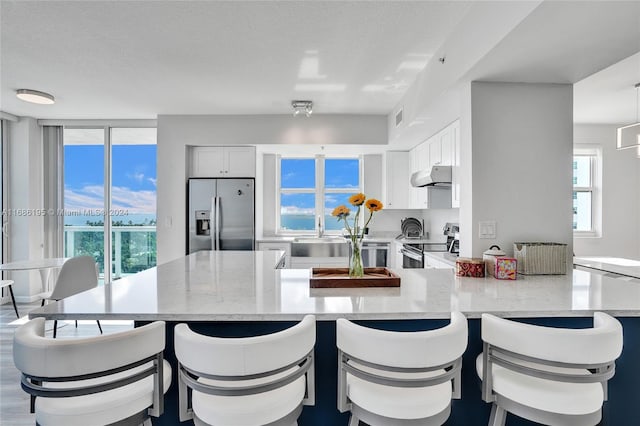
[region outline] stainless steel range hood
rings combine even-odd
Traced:
[[[413,173],[410,180],[413,187],[438,186],[451,186],[452,176],[451,165],[437,165],[428,170],[423,170]]]

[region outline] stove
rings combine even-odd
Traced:
[[[431,240],[416,238],[401,238],[398,240],[404,244],[401,251],[403,255],[403,268],[424,268],[424,256],[423,252],[427,251],[434,252],[447,252],[447,247],[446,242],[435,242]]]

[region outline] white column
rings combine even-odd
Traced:
[[[571,85],[473,82],[463,92],[461,124],[461,164],[462,174],[460,218],[461,226],[461,257],[481,257],[483,251],[495,243],[511,255],[515,241],[541,241],[567,243],[572,254],[572,195],[573,102]],[[480,221],[496,221],[496,235],[494,239],[478,238]]]

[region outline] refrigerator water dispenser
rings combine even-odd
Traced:
[[[206,235],[206,236],[210,235],[210,210],[195,210],[196,235]]]

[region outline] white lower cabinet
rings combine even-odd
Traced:
[[[391,250],[389,258],[389,267],[393,269],[393,268],[402,269],[403,267],[403,255],[401,251],[403,244],[397,241],[393,241],[391,244]]]
[[[348,257],[292,257],[289,268],[294,269],[307,269],[315,267],[341,267],[345,268],[348,267]]]
[[[451,269],[455,269],[455,266],[445,261],[436,258],[431,256],[427,253],[425,253],[424,258],[424,268],[428,268]]]
[[[291,247],[290,243],[286,242],[257,242],[257,248],[259,251],[280,250],[285,252],[285,257],[284,264],[281,266],[284,268],[291,268],[290,264],[291,260]]]

